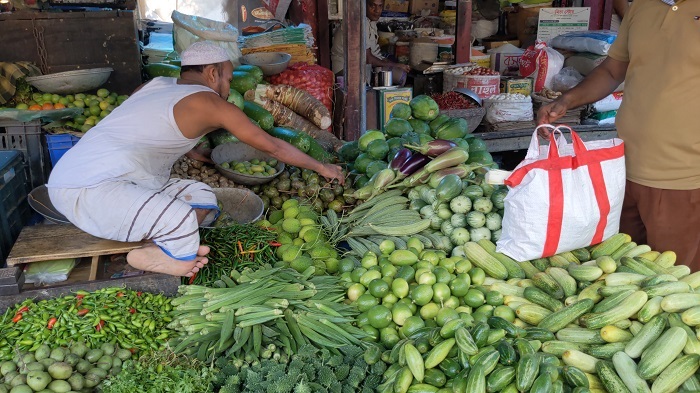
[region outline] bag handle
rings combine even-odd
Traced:
[[[543,124],[535,128],[525,159],[528,160],[537,160],[539,157],[539,150],[540,148],[538,136],[538,131],[541,129],[547,129],[551,130],[550,134],[549,157],[559,157],[559,153],[558,151],[562,143],[566,146],[566,138],[565,140],[562,133],[559,129],[559,127],[549,124]],[[559,138],[554,138],[553,134],[559,131]],[[551,151],[556,149],[556,152]]]
[[[577,133],[570,127],[566,125],[560,125],[555,128],[561,132],[562,129],[566,130],[570,133],[572,141],[574,154],[577,156],[588,151],[588,149],[583,141]]]

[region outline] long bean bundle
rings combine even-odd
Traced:
[[[207,256],[210,261],[193,278],[187,279],[182,283],[210,286],[223,275],[228,276],[232,270],[240,270],[247,267],[255,267],[275,262],[276,233],[253,224],[235,224],[222,228],[201,229],[200,233],[201,244],[209,246],[211,250]]]

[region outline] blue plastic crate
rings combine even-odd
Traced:
[[[59,134],[55,135],[47,134],[46,137],[50,158],[52,167],[56,165],[56,164],[62,156],[81,139],[69,134]]]
[[[0,151],[0,265],[5,266],[5,260],[24,225],[28,222],[31,217],[31,210],[28,204],[27,199],[28,190],[22,155],[19,151],[11,151]]]

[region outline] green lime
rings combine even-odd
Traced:
[[[504,319],[510,322],[514,322],[516,318],[516,315],[514,311],[510,307],[503,305],[498,305],[494,310],[493,315]]]
[[[504,299],[503,294],[497,291],[488,291],[485,298],[487,304],[494,306],[498,306],[503,305],[503,301]]]
[[[359,283],[362,276],[363,275],[367,272],[367,269],[360,267],[355,269],[351,272],[351,277],[353,281]]]
[[[348,288],[347,295],[348,299],[352,302],[353,302],[357,301],[359,297],[363,295],[365,293],[366,289],[363,285],[358,283],[354,283]]]
[[[398,298],[402,299],[408,296],[409,290],[409,284],[404,278],[398,277],[393,280],[391,285],[392,293]]]
[[[389,255],[396,249],[395,244],[392,240],[386,239],[380,243],[379,248],[383,255]]]
[[[473,266],[471,262],[467,259],[460,259],[455,265],[455,273],[460,274],[467,273],[471,270]]]
[[[347,272],[351,272],[355,269],[354,261],[348,258],[344,258],[339,261],[338,271],[341,273]]]
[[[464,297],[465,304],[473,308],[481,307],[485,302],[485,297],[483,293],[477,289],[473,288],[470,288],[467,293]]]
[[[427,250],[423,252],[421,256],[421,260],[422,260],[430,262],[433,266],[437,266],[440,260],[440,255],[436,252],[438,251],[431,250]]]
[[[433,290],[430,285],[420,284],[413,288],[410,292],[410,296],[413,301],[419,306],[423,306],[427,304],[432,300],[433,296]]]
[[[370,251],[363,256],[361,263],[362,267],[369,269],[370,267],[375,266],[378,264],[378,260],[377,255]]]
[[[448,284],[438,282],[432,286],[433,292],[433,300],[437,303],[441,304],[449,298],[451,294]]]
[[[388,307],[391,307],[398,302],[399,299],[392,293],[390,292],[382,298],[381,304],[382,304]]]
[[[375,306],[379,304],[379,301],[380,300],[369,294],[366,293],[362,295],[354,302],[360,312],[368,311]]]
[[[439,310],[435,319],[438,325],[438,326],[442,326],[446,323],[450,321],[450,320],[459,319],[459,313],[454,310],[450,308],[443,308]]]
[[[392,321],[392,314],[390,310],[386,306],[380,305],[374,305],[369,309],[368,313],[369,321],[370,325],[378,329],[382,329],[387,327]]]
[[[447,300],[443,302],[443,307],[452,308],[450,309],[455,309],[460,306],[460,301],[457,297],[453,295],[454,296],[450,296]]]
[[[368,288],[371,295],[377,298],[382,298],[388,294],[390,290],[389,284],[381,279],[374,279],[369,283]],[[365,274],[369,274],[369,272]]]
[[[482,269],[478,268],[472,268],[469,272],[471,279],[472,284],[475,285],[479,286],[483,284],[485,280],[486,276],[485,272]]]
[[[367,312],[362,312],[364,313],[359,314],[356,319],[356,323],[358,327],[362,327],[368,325],[369,325],[369,321],[368,314]]]
[[[446,258],[441,260],[438,265],[439,266],[445,268],[448,272],[452,274],[455,270],[456,264],[459,260],[459,258],[455,257],[449,257],[451,258]]]
[[[438,304],[430,302],[421,307],[420,311],[419,312],[421,317],[425,320],[430,320],[436,318],[440,310],[440,306]]]
[[[428,285],[432,285],[436,283],[437,281],[435,274],[429,271],[427,271],[419,275],[417,273],[416,277],[416,281],[420,284]]]
[[[380,329],[380,342],[387,348],[393,348],[400,340],[399,334],[394,328],[390,327],[385,327],[387,328]]]
[[[406,320],[414,315],[410,308],[406,304],[400,303],[396,303],[392,308],[392,319],[397,325],[402,326],[404,325]]]
[[[391,277],[391,278],[395,277],[398,271],[398,269],[393,265],[389,263],[385,264],[385,265],[381,266],[381,273],[383,277]]]
[[[371,282],[376,279],[381,279],[381,272],[376,270],[369,270],[363,274],[360,278],[359,282],[367,287],[369,287],[370,282]]]
[[[433,274],[435,275],[437,283],[449,283],[452,279],[453,278],[449,271],[445,268],[439,266],[434,269],[433,270]]]
[[[419,316],[412,316],[405,319],[404,323],[400,330],[405,337],[409,337],[414,333],[419,330],[425,327],[425,321]]]
[[[459,297],[462,297],[466,295],[470,287],[470,278],[468,274],[461,273],[463,274],[456,275],[458,276],[451,281],[450,281],[449,285],[452,295]]]
[[[408,282],[409,283],[414,282],[415,270],[413,267],[409,266],[403,266],[398,269],[398,270],[394,278],[402,278]]]

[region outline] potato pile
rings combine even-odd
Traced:
[[[234,182],[221,175],[214,166],[183,156],[174,164],[171,173],[171,178],[189,179],[203,182],[213,188],[231,188],[238,187]]]

